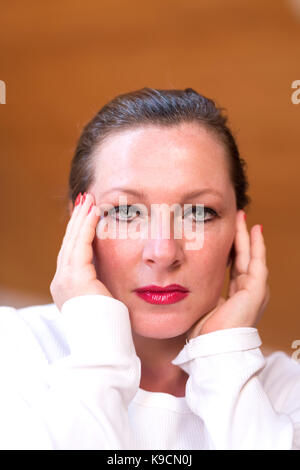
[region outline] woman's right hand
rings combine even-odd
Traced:
[[[113,297],[107,288],[97,278],[95,266],[93,264],[93,252],[92,243],[95,236],[96,227],[100,216],[100,211],[98,207],[94,205],[94,196],[88,192],[83,195],[79,195],[70,218],[57,260],[57,267],[56,272],[50,286],[50,291],[54,302],[60,311],[65,301],[73,297],[91,294],[98,294]]]

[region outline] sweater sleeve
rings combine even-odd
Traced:
[[[225,450],[254,450],[258,449],[275,450],[290,450],[295,448],[295,433],[300,424],[294,423],[289,414],[276,412],[259,379],[259,373],[265,366],[265,359],[260,349],[261,341],[257,329],[247,327],[220,330],[199,336],[190,340],[171,363],[182,368],[189,376],[186,386],[186,399],[191,410],[203,420],[207,432],[210,449]],[[294,403],[295,408],[299,407],[299,403]],[[293,400],[300,400],[296,395]],[[297,378],[299,383],[299,374]]]
[[[31,448],[34,441],[40,442],[40,434],[44,437],[45,448],[62,449],[131,449],[134,445],[128,415],[128,405],[138,390],[141,370],[140,360],[136,354],[132,338],[129,312],[125,304],[116,299],[101,295],[85,295],[69,299],[62,305],[61,317],[71,354],[57,360],[43,368],[45,386],[36,391],[34,380],[31,380],[31,388],[18,381],[7,379],[6,396],[6,401],[9,402],[10,388],[15,388],[8,409],[17,408],[22,419],[21,428],[32,434],[31,438],[26,436]],[[2,410],[8,421],[7,411]],[[21,390],[16,390],[16,382]],[[18,425],[17,417],[13,420]],[[7,446],[13,449],[13,444]]]

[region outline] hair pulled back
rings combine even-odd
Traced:
[[[237,209],[243,209],[251,202],[251,198],[246,194],[249,186],[246,173],[246,162],[240,157],[238,148],[234,137],[227,124],[227,118],[223,113],[223,108],[218,108],[214,101],[201,95],[191,88],[180,90],[175,89],[167,90],[146,88],[119,95],[103,106],[95,116],[83,129],[76,148],[71,164],[69,179],[69,190],[68,195],[73,204],[78,193],[87,191],[94,181],[95,171],[94,152],[106,138],[121,131],[148,125],[165,126],[170,126],[186,122],[196,122],[207,129],[213,132],[224,146],[229,162],[230,176],[235,192]]]

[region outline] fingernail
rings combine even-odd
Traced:
[[[77,196],[76,201],[75,199],[74,208],[76,206],[80,203],[81,195],[81,191]]]
[[[261,232],[263,232],[263,227],[264,226],[260,225],[261,229]]]
[[[85,192],[84,192],[81,202],[82,205],[85,201],[87,193]]]
[[[246,213],[244,211],[244,220],[246,220]]]
[[[89,208],[88,213],[89,214],[92,209],[92,208],[94,204],[92,203]]]

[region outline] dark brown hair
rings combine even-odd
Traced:
[[[251,198],[246,194],[248,187],[246,172],[246,162],[240,157],[238,148],[232,133],[227,125],[227,118],[223,113],[223,108],[218,108],[212,100],[205,97],[190,88],[182,90],[166,90],[147,88],[142,89],[119,95],[103,106],[93,119],[84,127],[78,142],[71,164],[69,180],[69,191],[68,195],[73,204],[79,192],[84,193],[92,185],[95,174],[94,160],[93,155],[96,148],[108,137],[120,131],[147,125],[170,126],[185,122],[197,122],[209,130],[213,131],[223,144],[229,159],[230,176],[235,192],[237,209],[243,209],[251,202]]]

